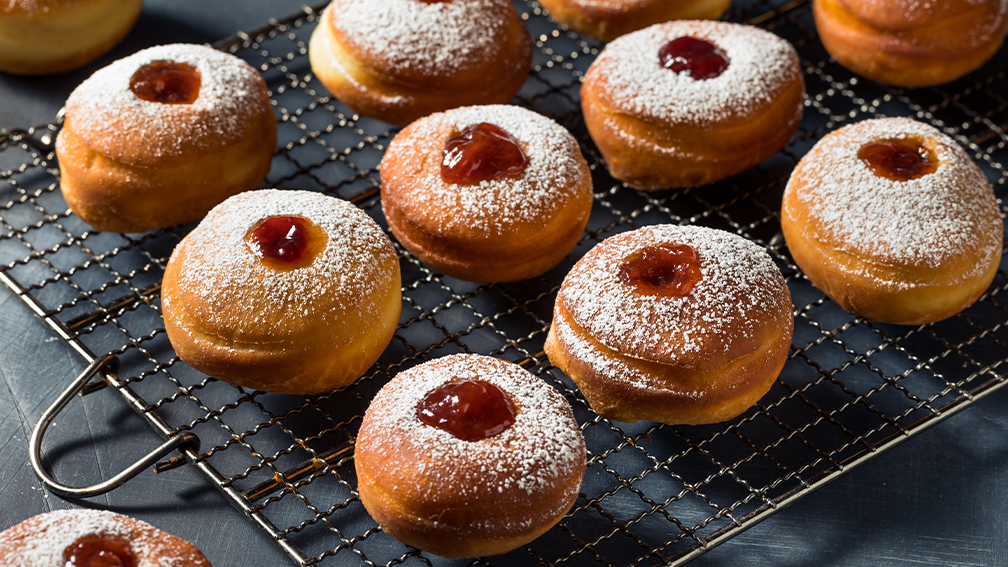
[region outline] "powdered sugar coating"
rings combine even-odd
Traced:
[[[366,414],[357,443],[358,454],[363,451],[386,458],[398,455],[423,455],[417,459],[385,461],[385,469],[369,473],[386,478],[418,479],[408,485],[382,487],[396,495],[409,494],[411,500],[426,502],[452,500],[463,505],[473,505],[505,499],[526,504],[553,497],[557,489],[585,468],[585,447],[583,438],[568,405],[561,395],[537,377],[513,363],[480,355],[453,355],[434,360],[400,373],[377,394]],[[500,434],[475,442],[464,441],[441,429],[424,424],[417,417],[417,406],[427,394],[449,381],[482,380],[501,387],[518,410],[514,423]],[[498,519],[487,517],[488,526]],[[550,511],[554,516],[564,511]]]
[[[601,350],[588,338],[580,335],[576,332],[575,328],[563,321],[555,319],[552,327],[562,345],[567,349],[572,360],[583,361],[589,365],[594,372],[611,380],[617,380],[621,383],[629,384],[642,390],[652,391],[669,389],[670,383],[657,374],[644,372],[628,364],[621,359]],[[705,392],[701,390],[685,391],[681,389],[677,392],[689,399],[698,400],[702,399]]]
[[[620,37],[608,44],[590,68],[586,76],[586,83],[597,83],[607,104],[611,104],[615,110],[637,116],[642,120],[659,122],[669,125],[687,124],[702,127],[732,119],[750,117],[779,97],[787,85],[800,76],[800,63],[794,48],[786,41],[773,34],[755,27],[716,21],[690,21],[683,20],[658,24]],[[729,67],[718,77],[699,81],[662,67],[659,50],[670,41],[685,36],[703,39],[713,44],[727,55]]]
[[[457,0],[444,2],[428,3],[417,0],[334,0],[330,14],[333,27],[350,45],[355,52],[380,54],[385,72],[400,72],[411,69],[432,77],[443,77],[479,66],[481,61],[493,61],[498,59],[505,20],[501,14],[515,11],[509,0]]]
[[[987,237],[1000,229],[1001,221],[993,191],[983,173],[956,142],[933,127],[905,118],[887,118],[865,121],[846,126],[824,138],[801,160],[787,185],[784,201],[794,198],[807,210],[809,229],[818,233],[817,239],[830,242],[840,250],[884,265],[938,268],[967,254],[976,254],[983,259],[961,275],[959,282],[982,275],[1000,253],[1001,240]],[[936,172],[908,181],[896,181],[877,176],[856,154],[865,145],[874,141],[908,138],[922,143],[934,153],[939,163]],[[786,206],[783,212],[794,222],[800,211]],[[921,282],[906,281],[887,285],[907,287]]]
[[[65,567],[64,551],[82,537],[90,535],[103,535],[123,538],[127,540],[137,562],[137,567],[210,567],[209,563],[190,545],[143,522],[107,511],[97,510],[74,509],[56,511],[36,516],[0,534],[0,561],[5,565],[21,567]]]
[[[591,337],[610,349],[633,358],[697,369],[716,366],[753,351],[763,335],[762,325],[779,323],[780,314],[791,314],[790,297],[781,274],[764,249],[746,239],[723,231],[693,226],[657,225],[613,236],[591,250],[574,267],[563,283],[558,298],[574,320]],[[643,248],[663,244],[686,244],[696,251],[702,276],[686,297],[644,294],[621,281],[619,273],[625,259]],[[588,361],[603,375],[651,387],[648,376],[627,370],[625,365],[608,362],[590,351],[586,342],[575,356]],[[560,338],[567,344],[577,347],[581,342],[571,333]]]
[[[211,328],[275,338],[313,332],[319,321],[338,319],[358,309],[361,320],[380,321],[380,303],[364,300],[387,286],[390,276],[387,269],[398,262],[394,249],[380,227],[365,213],[346,201],[309,191],[284,191],[271,189],[243,193],[230,198],[213,209],[204,221],[183,240],[173,255],[199,261],[185,261],[178,272],[177,286],[201,300],[188,303],[192,316]],[[302,216],[317,225],[328,237],[324,249],[306,266],[286,271],[266,268],[246,243],[245,236],[260,221],[271,216]],[[362,325],[357,333],[364,334],[369,330]]]
[[[254,69],[237,57],[202,45],[172,44],[149,48],[117,61],[95,73],[72,92],[66,103],[66,117],[75,134],[101,155],[129,163],[145,164],[162,159],[183,157],[191,153],[220,149],[242,138],[250,128],[259,124],[258,116],[270,108],[265,83]],[[130,90],[131,79],[138,69],[157,60],[191,64],[200,74],[201,84],[197,100],[191,104],[165,104],[143,100]]]
[[[520,107],[505,105],[490,105],[459,108],[431,115],[412,124],[391,142],[382,165],[393,160],[415,166],[404,172],[382,168],[383,185],[394,186],[396,205],[411,212],[409,216],[422,219],[423,223],[440,227],[445,233],[460,230],[473,231],[492,237],[511,233],[517,225],[542,225],[573,200],[590,191],[590,173],[574,137],[557,123],[537,113]],[[493,124],[505,130],[516,139],[530,161],[521,177],[494,179],[470,185],[457,185],[444,182],[439,174],[442,155],[448,137],[482,121]]]

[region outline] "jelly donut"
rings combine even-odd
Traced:
[[[579,33],[604,41],[610,41],[622,35],[659,23],[673,20],[718,19],[730,5],[730,0],[688,0],[684,1],[654,0],[540,0],[540,5],[547,10],[554,19]]]
[[[871,320],[910,326],[948,318],[976,301],[989,286],[998,270],[1003,244],[1003,224],[994,193],[984,174],[955,141],[928,125],[904,118],[885,118],[851,124],[825,136],[800,161],[789,179],[783,198],[781,221],[786,243],[796,263],[817,287],[847,311]]]
[[[240,386],[280,393],[311,394],[329,391],[353,382],[378,359],[395,332],[401,310],[401,286],[398,258],[388,237],[368,215],[347,202],[314,192],[264,190],[238,194],[218,206],[174,249],[163,276],[162,308],[167,336],[180,358],[197,370]]]
[[[138,232],[200,219],[215,205],[234,194],[257,187],[269,171],[276,140],[276,123],[265,83],[254,69],[234,56],[204,46],[177,44],[149,48],[101,69],[75,89],[67,101],[64,125],[56,141],[63,195],[73,212],[97,230]]]
[[[588,71],[581,89],[581,104],[587,129],[604,157],[612,175],[632,187],[648,190],[670,187],[691,187],[710,183],[756,165],[782,148],[797,129],[804,105],[804,88],[798,55],[788,42],[770,33],[753,27],[716,21],[678,21],[655,25],[619,38],[607,45]]]
[[[510,0],[334,0],[323,13],[310,41],[309,56],[313,72],[331,93],[355,112],[398,125],[404,125],[428,114],[461,106],[507,102],[519,91],[531,66],[532,40]]]
[[[564,279],[554,308],[554,319],[544,347],[550,361],[574,380],[591,406],[601,416],[628,423],[642,419],[669,424],[706,424],[724,421],[741,414],[768,391],[783,367],[791,342],[794,321],[790,295],[782,275],[765,250],[744,238],[722,231],[694,226],[655,225],[610,237],[589,251]]]
[[[147,567],[165,566],[180,567],[212,567],[198,548],[187,542],[141,521],[107,511],[82,509],[71,509],[51,512],[32,517],[0,533],[0,564],[13,567],[91,567],[98,566]]]
[[[537,377],[511,362],[479,355],[451,355],[403,371],[381,389],[366,412],[356,443],[354,455],[360,500],[381,528],[401,542],[446,557],[473,557],[503,554],[531,541],[557,523],[572,506],[580,490],[586,467],[585,442],[565,398]]]
[[[470,281],[491,282],[515,281],[540,275],[556,265],[574,246],[585,228],[592,204],[591,174],[575,140],[565,129],[544,116],[519,107],[498,105],[455,109],[423,118],[405,128],[392,140],[381,163],[383,212],[394,235],[409,251],[430,266],[450,276]]]
[[[38,75],[59,73],[80,67],[100,57],[123,39],[133,27],[141,11],[143,0],[4,0],[0,5],[0,71],[23,75]]]
[[[916,0],[813,0],[813,12],[817,30],[825,48],[835,60],[855,73],[873,80],[897,86],[912,87],[935,85],[954,80],[978,68],[995,54],[1003,42],[1008,22],[1008,0],[943,0],[939,2],[920,2]]]

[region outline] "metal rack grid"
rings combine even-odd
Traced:
[[[298,564],[434,565],[443,560],[396,543],[371,520],[354,493],[353,440],[367,403],[392,374],[450,352],[479,352],[519,362],[557,388],[571,404],[588,444],[588,473],[575,505],[561,524],[528,546],[487,562],[496,565],[530,564],[643,565],[684,563],[859,464],[962,409],[1006,383],[999,370],[1008,359],[1006,259],[992,286],[977,304],[944,322],[912,328],[873,323],[852,317],[814,288],[795,266],[780,236],[778,214],[781,194],[792,167],[821,136],[847,123],[877,116],[911,116],[939,127],[963,145],[992,181],[1001,206],[1008,174],[1007,49],[967,78],[933,89],[900,90],[857,78],[831,60],[817,41],[808,0],[735,2],[726,19],[759,25],[791,41],[801,54],[808,95],[801,129],[786,148],[760,166],[704,188],[646,193],[628,189],[609,176],[581,121],[578,93],[581,76],[602,46],[557,27],[533,1],[515,1],[537,44],[533,71],[516,102],[554,118],[576,135],[593,170],[595,200],[587,231],[569,257],[543,277],[511,284],[478,285],[434,273],[397,244],[403,275],[404,306],[397,334],[377,364],[360,381],[340,391],[313,397],[284,396],[244,390],[199,374],[178,359],[167,340],[160,315],[159,282],[170,251],[193,224],[142,234],[96,233],[69,212],[61,195],[53,144],[59,122],[27,131],[0,131],[0,279],[87,362],[110,352],[120,360],[120,370],[85,390],[110,385],[163,436],[189,431],[201,438],[203,450],[183,450],[184,457]],[[795,304],[795,333],[790,357],[777,383],[758,405],[726,424],[685,427],[608,421],[592,412],[572,382],[550,364],[541,351],[559,284],[576,259],[607,236],[644,225],[667,222],[710,226],[738,233],[766,247],[785,275]],[[395,130],[376,120],[356,116],[328,94],[309,71],[306,42],[318,19],[318,7],[219,44],[259,69],[269,85],[278,120],[280,141],[266,186],[317,190],[353,201],[385,227],[379,203],[378,163]]]

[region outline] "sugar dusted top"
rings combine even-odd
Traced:
[[[807,210],[809,229],[822,235],[817,237],[834,243],[842,251],[889,266],[909,266],[938,268],[984,246],[979,254],[987,259],[969,268],[979,272],[962,274],[964,278],[971,278],[984,271],[1000,252],[1001,239],[988,237],[993,232],[999,232],[1002,223],[993,192],[983,173],[956,142],[933,127],[905,118],[888,118],[865,121],[846,126],[823,138],[800,162],[787,185],[784,201],[794,198]],[[868,143],[881,140],[908,138],[922,144],[936,156],[938,165],[934,173],[906,181],[897,181],[878,176],[858,156],[859,150]],[[792,221],[805,212],[785,206],[784,212]],[[893,286],[897,282],[879,282]]]
[[[235,56],[202,45],[172,44],[149,48],[117,61],[95,73],[72,92],[66,103],[66,119],[73,132],[100,154],[129,164],[150,166],[167,160],[193,158],[193,153],[220,149],[239,140],[254,128],[259,128],[264,112],[271,112],[265,84],[257,72]],[[159,61],[169,61],[191,65],[200,73],[199,97],[191,104],[165,104],[143,100],[130,89],[131,79],[142,66]]]
[[[410,501],[430,502],[455,500],[467,506],[507,498],[524,503],[537,502],[550,496],[573,475],[585,468],[585,447],[583,438],[566,401],[542,380],[513,363],[481,355],[453,355],[434,360],[400,373],[377,394],[366,414],[357,443],[357,453],[368,452],[385,464],[381,471],[369,471],[398,498],[407,493]],[[517,411],[514,423],[500,434],[478,441],[464,441],[441,429],[422,423],[417,416],[417,407],[428,393],[448,382],[462,380],[483,380],[500,388],[509,396]],[[409,479],[399,484],[393,479]]]
[[[137,561],[137,567],[210,567],[209,563],[193,548],[180,540],[145,523],[107,511],[78,509],[56,511],[36,516],[0,534],[0,563],[11,566],[24,567],[65,567],[64,553],[67,548],[83,537],[90,535],[102,535],[126,539]]]
[[[589,69],[584,86],[600,94],[603,103],[617,111],[639,116],[642,120],[673,124],[691,124],[702,127],[734,118],[747,118],[777,98],[788,84],[801,75],[798,55],[789,43],[773,34],[754,27],[715,21],[688,21],[684,20],[655,25],[621,37],[609,43]],[[727,69],[717,77],[700,81],[664,68],[659,57],[660,50],[670,41],[686,36],[704,39],[725,53],[729,61]]]
[[[509,233],[515,226],[540,227],[574,199],[590,198],[590,174],[576,141],[563,127],[546,117],[516,106],[492,105],[459,108],[431,115],[412,124],[394,138],[382,162],[383,199],[391,199],[412,218],[417,218],[446,232],[465,230],[490,238]],[[488,180],[469,185],[457,185],[443,181],[440,171],[445,143],[451,135],[483,121],[504,129],[517,140],[529,161],[521,176]],[[387,167],[394,161],[397,167]]]
[[[410,70],[432,78],[453,76],[457,72],[479,67],[481,61],[494,61],[498,59],[506,16],[515,12],[510,0],[456,0],[434,3],[428,3],[417,0],[335,0],[329,12],[333,30],[350,45],[354,52],[375,54],[373,63],[383,72],[399,75]]]
[[[389,270],[399,262],[391,243],[380,228],[367,214],[348,202],[318,193],[305,191],[260,190],[239,194],[218,205],[179,245],[172,256],[186,259],[178,271],[177,287],[194,297],[187,304],[192,316],[209,329],[272,341],[317,330],[319,324],[332,319],[338,320],[355,309],[380,309],[374,302],[363,300],[389,285]],[[255,225],[267,217],[288,216],[306,217],[327,236],[325,246],[308,265],[288,270],[268,268],[246,243],[246,236]],[[360,320],[380,320],[380,313],[362,312]]]
[[[613,236],[590,250],[574,267],[563,283],[557,300],[590,336],[610,349],[633,358],[700,369],[717,366],[754,351],[758,336],[754,330],[790,317],[792,310],[790,298],[781,273],[763,248],[741,237],[723,231],[693,226],[656,225]],[[696,251],[701,276],[686,296],[644,293],[622,281],[620,271],[625,259],[646,248],[661,245],[687,245]],[[605,362],[592,363],[604,372]]]

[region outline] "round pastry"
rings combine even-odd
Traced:
[[[585,442],[566,400],[543,381],[514,363],[481,355],[451,355],[403,371],[381,389],[366,412],[354,449],[360,499],[370,514],[386,532],[406,544],[446,557],[473,557],[503,554],[531,541],[557,523],[572,506],[579,492],[586,468]]]
[[[51,512],[32,517],[0,533],[0,564],[15,567],[91,567],[95,566],[150,567],[169,565],[173,567],[212,567],[198,548],[187,542],[141,521],[107,511],[82,509],[71,509]]]
[[[498,105],[455,109],[418,120],[400,132],[390,144],[381,164],[383,212],[394,235],[410,252],[429,265],[450,276],[470,281],[491,282],[515,281],[540,275],[556,265],[576,244],[587,223],[592,203],[591,174],[575,140],[565,129],[546,117],[519,107]]]
[[[238,194],[218,206],[175,248],[164,273],[161,292],[164,321],[169,340],[181,359],[197,370],[234,384],[270,392],[308,394],[330,391],[353,382],[378,359],[395,332],[401,310],[401,286],[398,258],[388,237],[368,215],[347,202],[314,192],[264,190]]]
[[[101,69],[74,90],[67,101],[64,125],[56,141],[63,194],[72,211],[97,230],[139,232],[202,218],[210,208],[234,194],[257,187],[269,171],[276,142],[276,123],[265,83],[255,70],[234,56],[204,46],[177,44],[151,47]]]
[[[794,321],[790,295],[782,275],[765,250],[750,241],[727,232],[696,226],[656,225],[610,237],[588,252],[565,278],[559,292],[545,350],[551,362],[574,379],[594,411],[609,419],[630,422],[642,419],[669,424],[706,424],[724,421],[741,414],[768,391],[783,367],[791,342]]]
[[[588,130],[607,162],[611,175],[633,187],[648,190],[670,187],[691,187],[710,183],[756,165],[783,148],[798,127],[804,104],[804,88],[798,55],[788,42],[770,33],[754,27],[715,21],[676,21],[652,26],[619,38],[608,45],[590,67],[581,88],[581,105]]]
[[[813,0],[813,12],[818,32],[825,48],[836,61],[856,73],[870,79],[898,86],[913,87],[936,85],[954,80],[976,69],[993,56],[1002,44],[1008,24],[1008,0],[944,0],[940,2],[919,2],[915,0]]]
[[[531,66],[532,40],[510,0],[334,0],[323,13],[310,41],[309,56],[313,72],[331,93],[355,112],[398,125],[404,125],[431,113],[467,105],[503,103],[511,99],[523,85]]]
[[[846,310],[871,320],[911,326],[948,318],[976,301],[992,282],[999,265],[1003,243],[1003,223],[993,191],[984,174],[956,142],[930,126],[905,118],[886,118],[851,124],[827,135],[798,163],[788,182],[783,199],[781,218],[783,233],[794,260],[813,283]]]
[[[142,7],[142,0],[4,0],[0,5],[0,71],[24,75],[39,75],[63,72],[80,67],[100,57],[123,39],[135,24]]]
[[[548,11],[550,16],[571,29],[585,35],[605,41],[610,41],[622,35],[659,23],[673,20],[718,19],[730,5],[730,0],[688,0],[684,1],[656,0],[540,0],[540,5]]]

